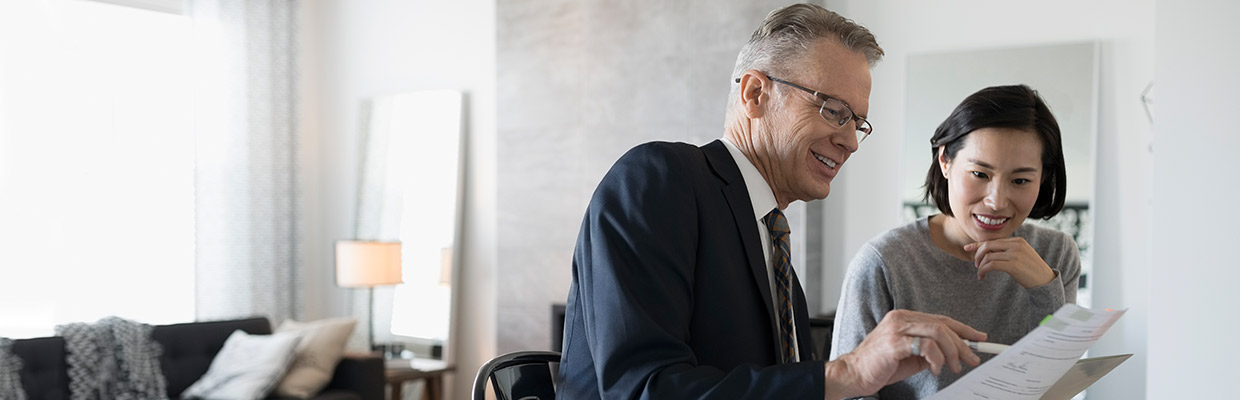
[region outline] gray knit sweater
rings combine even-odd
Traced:
[[[1057,274],[1056,278],[1043,286],[1025,289],[1008,274],[1000,272],[988,274],[984,280],[978,280],[973,262],[960,260],[939,249],[931,240],[927,218],[922,218],[879,235],[861,248],[848,269],[835,319],[830,359],[834,359],[853,350],[890,310],[905,309],[949,316],[988,334],[988,342],[1012,344],[1036,327],[1041,320],[1067,302],[1074,303],[1080,270],[1078,248],[1070,236],[1060,231],[1024,224],[1016,230],[1015,235],[1024,238]],[[966,367],[959,375],[945,367],[939,377],[926,370],[880,390],[877,397],[885,400],[925,398],[953,382],[972,368]],[[994,356],[979,353],[984,363]]]

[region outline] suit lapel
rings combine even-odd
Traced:
[[[754,217],[753,205],[740,171],[725,144],[718,139],[702,147],[704,153],[713,170],[724,182],[722,192],[728,204],[743,244],[754,285],[760,293],[768,315],[769,325],[774,341],[772,345],[777,355],[780,347],[778,329],[772,301],[766,262],[764,261],[761,240],[757,231],[758,225]]]

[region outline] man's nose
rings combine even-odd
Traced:
[[[840,146],[846,149],[849,153],[853,153],[857,151],[859,147],[859,139],[858,141],[856,130],[853,123],[848,123],[843,126],[838,128],[835,134],[838,138],[835,142]]]

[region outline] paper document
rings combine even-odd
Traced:
[[[1081,356],[1127,311],[1096,311],[1069,304],[1065,304],[1038,327],[1002,353],[983,364],[927,400],[997,400],[1036,400],[1041,398],[1079,361]],[[1091,377],[1096,368],[1086,375]]]
[[[1079,361],[1052,387],[1040,398],[1043,400],[1069,400],[1126,360],[1133,354],[1120,355],[1083,359]]]

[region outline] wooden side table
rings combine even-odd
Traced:
[[[443,400],[443,376],[447,373],[452,372],[455,367],[439,360],[415,359],[413,360],[388,360],[385,365],[385,381],[390,389],[390,400],[401,400],[404,382],[420,379],[425,379],[424,391],[424,400]]]

